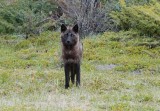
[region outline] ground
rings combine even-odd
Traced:
[[[46,32],[38,36],[33,37],[26,40],[20,37],[13,35],[0,36],[0,105],[1,111],[52,111],[92,111],[131,111],[129,110],[138,111],[156,111],[160,110],[160,45],[158,39],[145,36],[141,36],[137,31],[122,31],[120,32],[109,32],[99,35],[92,35],[82,40],[84,48],[83,58],[81,66],[81,87],[78,88],[74,85],[70,83],[70,88],[66,90],[64,87],[64,75],[63,68],[61,68],[60,55],[61,55],[60,38],[58,32]]]

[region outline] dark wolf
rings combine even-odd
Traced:
[[[73,27],[66,27],[63,23],[61,26],[61,35],[62,51],[62,60],[64,65],[65,79],[65,88],[67,89],[69,86],[70,79],[73,84],[74,84],[75,80],[75,75],[76,77],[76,86],[80,86],[80,66],[82,55],[82,43],[80,41],[79,33],[79,29],[77,24]]]

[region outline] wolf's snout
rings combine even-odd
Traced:
[[[67,44],[70,44],[70,41],[68,39]]]

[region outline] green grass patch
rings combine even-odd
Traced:
[[[77,88],[75,84],[71,84],[71,87],[67,90],[64,89],[64,71],[61,67],[60,57],[61,53],[60,34],[56,32],[46,32],[38,36],[33,37],[26,40],[22,38],[14,37],[9,38],[10,35],[4,36],[0,38],[0,77],[0,107],[2,111],[6,110],[11,111],[15,110],[20,111],[32,110],[47,111],[59,110],[66,111],[100,110],[119,111],[124,111],[137,110],[145,111],[160,110],[160,78],[160,47],[157,39],[144,36],[140,36],[138,32],[131,30],[132,31],[106,32],[102,35],[92,36],[88,37],[82,40],[84,48],[81,71],[81,87]]]

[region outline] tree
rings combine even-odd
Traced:
[[[74,22],[71,23],[78,23],[80,28],[80,35],[83,37],[91,33],[96,33],[103,32],[107,30],[112,30],[114,26],[114,22],[112,20],[109,15],[109,11],[111,10],[107,10],[104,3],[102,4],[103,3],[99,0],[68,0],[56,0],[57,4],[61,7],[65,15],[66,16]]]

